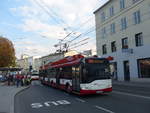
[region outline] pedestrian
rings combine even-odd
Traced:
[[[10,84],[13,85],[13,76],[14,75],[10,74]]]
[[[20,76],[21,86],[25,85],[24,84],[24,76],[22,75]]]
[[[16,86],[19,87],[21,77],[20,79],[20,77],[19,72],[16,76]]]
[[[13,85],[15,85],[15,83],[16,79],[14,73],[13,75]]]
[[[31,84],[31,77],[29,76],[27,80],[28,80],[28,85]]]
[[[11,79],[11,75],[9,74],[7,74],[7,76],[8,86],[10,86]]]

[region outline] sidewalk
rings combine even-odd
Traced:
[[[146,87],[150,88],[150,79],[148,78],[144,79],[146,78],[140,78],[142,79],[137,79],[130,81],[119,81],[113,80],[113,85],[117,85],[130,86],[142,87]]]
[[[16,86],[8,86],[3,83],[0,83],[0,113],[14,113],[14,96],[19,92],[24,89],[29,88],[27,87],[21,87],[17,88]]]

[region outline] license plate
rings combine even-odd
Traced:
[[[97,94],[102,93],[104,92],[102,91],[96,91]]]

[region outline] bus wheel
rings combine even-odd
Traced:
[[[53,81],[51,81],[50,84],[53,88],[54,85],[53,84]]]
[[[72,89],[70,85],[67,85],[66,87],[66,91],[69,93],[73,92],[72,91]]]

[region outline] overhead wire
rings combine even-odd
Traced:
[[[78,42],[71,44],[69,47],[73,46],[80,43],[89,39],[90,38],[86,38],[82,40],[81,40]]]
[[[89,42],[84,42],[86,43],[83,43],[79,45],[75,46],[71,48],[68,49],[73,49],[79,47],[80,47],[88,43]]]
[[[40,8],[43,9],[44,12],[47,13],[56,23],[60,24],[60,22],[58,22],[55,18],[49,11],[51,11],[54,14],[55,13],[55,15],[58,17],[58,15],[54,12],[52,10],[49,10],[50,9],[42,0],[40,0],[41,2],[45,6],[44,8],[37,0],[35,0],[35,2]],[[61,41],[63,41],[73,33],[73,31],[71,33],[67,34]],[[92,18],[90,18],[82,24],[82,28],[86,23],[89,22],[89,20],[91,20]],[[80,37],[80,36],[77,36],[77,38],[74,38],[74,39],[68,42],[71,42],[77,39],[78,37]],[[61,22],[62,22],[66,24],[61,18]],[[81,26],[77,29],[76,30],[79,30],[81,28]],[[45,7],[47,7],[45,8]],[[48,8],[46,9],[46,8]],[[47,9],[48,9],[48,10]],[[67,25],[68,26],[68,25]]]
[[[141,17],[145,19],[142,19],[141,23],[142,21],[142,23],[148,21],[150,19],[150,12],[149,10],[148,12],[141,14]],[[116,26],[116,33],[122,32],[126,30],[123,30],[123,31],[118,28],[120,28],[120,24]],[[96,30],[92,30],[91,28],[91,30],[83,34],[86,35]],[[129,25],[128,23],[127,28],[133,27],[131,26],[135,26],[132,24]],[[101,27],[97,27],[97,30],[101,29],[103,27],[99,26]],[[128,18],[127,21],[129,21],[133,18]],[[148,17],[146,19],[145,16],[147,16]],[[111,29],[107,30],[108,31]],[[113,38],[113,33],[112,36]],[[148,16],[146,15],[149,15],[149,16]],[[111,35],[111,34],[110,33],[110,35]],[[83,36],[83,35],[82,34],[82,36]]]
[[[49,8],[49,6],[42,0],[40,0],[43,5],[47,8],[49,12],[53,13],[53,15],[55,15],[58,19],[59,17],[59,22],[60,20],[62,24],[63,23],[70,29],[71,29],[69,25],[61,18],[59,16],[55,11],[54,13],[54,10]]]
[[[53,21],[57,24],[61,24],[59,21],[55,19],[55,18],[52,14],[51,15],[49,11],[38,2],[38,0],[33,0],[34,2],[35,3],[46,13],[49,17],[53,19]]]
[[[84,33],[82,33],[82,36],[84,36],[90,33],[95,31],[94,27],[92,27],[89,29],[90,30]],[[115,26],[117,27],[115,27],[116,29],[117,34],[118,32],[122,32],[121,28],[120,30],[120,25],[121,24]],[[147,15],[150,15],[150,12],[149,11],[141,15],[142,18]],[[100,27],[95,28],[97,29],[96,30],[99,30],[103,28],[103,27],[100,26],[100,24],[96,25]],[[149,20],[150,17],[148,17],[148,18],[144,20],[143,18],[142,22],[143,22],[147,20]],[[134,26],[132,25],[134,24],[129,25],[128,23],[127,28]],[[132,17],[129,19],[125,19],[128,21],[129,21],[133,18]],[[111,29],[107,30],[107,33],[109,30],[109,33]],[[74,40],[78,38],[80,37],[75,38]],[[105,27],[106,27],[106,26],[105,25]],[[97,32],[98,32],[99,31],[97,31]]]

